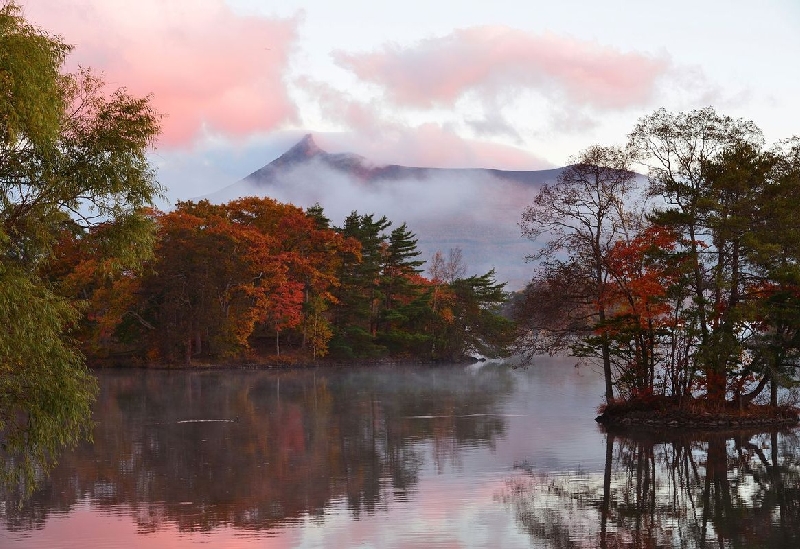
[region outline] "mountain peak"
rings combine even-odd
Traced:
[[[325,152],[317,145],[311,133],[310,133],[303,136],[301,140],[285,153],[287,155],[304,157],[309,158]]]
[[[269,165],[278,167],[301,163],[314,157],[327,154],[325,151],[318,147],[311,133],[302,136],[304,137],[286,152],[275,160]]]
[[[311,133],[307,133],[303,137],[292,149],[302,149],[306,151],[312,155],[317,154],[324,151],[318,147]]]

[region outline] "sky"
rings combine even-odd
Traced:
[[[305,133],[312,133],[325,151],[359,153],[374,162],[419,166],[539,169],[567,164],[571,156],[594,144],[622,144],[638,119],[658,108],[680,111],[712,105],[721,113],[756,121],[770,142],[800,133],[800,72],[794,59],[800,48],[800,2],[796,0],[603,0],[491,0],[408,0],[389,2],[358,0],[136,0],[18,0],[29,20],[75,46],[66,68],[90,67],[102,73],[110,87],[124,87],[138,97],[151,94],[154,106],[163,114],[163,133],[150,156],[169,203],[211,193],[238,180],[277,157]]]

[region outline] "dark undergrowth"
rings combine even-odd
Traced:
[[[792,406],[782,405],[776,406],[730,401],[720,404],[713,404],[704,399],[653,395],[616,401],[602,405],[598,410],[600,414],[596,419],[599,423],[610,425],[647,425],[667,427],[706,427],[719,428],[760,425],[769,425],[784,426],[798,423],[798,409]]]

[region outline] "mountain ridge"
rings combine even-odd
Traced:
[[[363,156],[352,153],[329,153],[320,148],[315,141],[311,133],[303,136],[300,141],[274,160],[243,178],[240,182],[247,182],[257,184],[267,184],[275,182],[280,176],[282,171],[300,166],[307,162],[316,160],[334,170],[347,173],[364,182],[396,181],[406,179],[421,179],[446,176],[458,177],[469,176],[485,173],[499,179],[532,185],[538,185],[555,179],[564,168],[556,168],[541,170],[505,170],[493,168],[451,168],[408,166],[399,164],[376,165],[370,162]]]
[[[532,202],[542,185],[556,181],[563,168],[540,170],[506,170],[487,168],[441,168],[406,166],[396,164],[378,165],[357,154],[328,152],[319,147],[310,133],[279,156],[236,182],[202,198],[219,204],[244,196],[265,196],[304,208],[319,204],[323,206],[326,215],[336,225],[354,211],[384,215],[396,226],[405,222],[417,236],[421,259],[428,259],[437,251],[447,252],[451,248],[460,248],[470,274],[481,274],[496,268],[497,280],[509,282],[509,289],[520,289],[530,280],[531,267],[523,260],[538,246],[521,237],[518,224],[525,206]]]

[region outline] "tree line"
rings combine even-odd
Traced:
[[[769,402],[777,406],[779,388],[795,385],[800,357],[800,228],[796,216],[800,194],[800,139],[792,138],[767,147],[761,131],[752,121],[730,118],[708,108],[675,114],[662,109],[638,121],[625,147],[592,146],[574,159],[554,184],[544,186],[522,216],[523,234],[543,243],[532,258],[539,262],[535,275],[518,302],[517,315],[526,329],[519,347],[529,353],[569,350],[580,356],[597,358],[604,369],[606,401],[663,395],[679,401],[699,396],[713,408],[732,403],[743,407],[769,388]],[[637,175],[635,168],[644,168],[648,177]]]
[[[472,354],[503,355],[514,334],[514,324],[499,313],[506,296],[503,283],[496,282],[493,271],[479,276],[465,276],[459,250],[452,250],[447,259],[440,251],[433,259],[426,278],[416,237],[405,224],[393,228],[388,218],[353,211],[340,227],[333,227],[319,204],[305,209],[268,198],[246,197],[223,204],[182,201],[170,212],[150,211],[149,218],[155,229],[153,255],[133,269],[115,269],[115,259],[104,259],[103,249],[114,224],[102,223],[85,230],[71,223],[62,230],[53,258],[42,270],[44,277],[67,299],[85,303],[85,313],[74,335],[91,361],[108,360],[143,363],[191,363],[195,361],[236,361],[307,362],[327,356],[336,359],[409,358],[419,360],[460,360]]]

